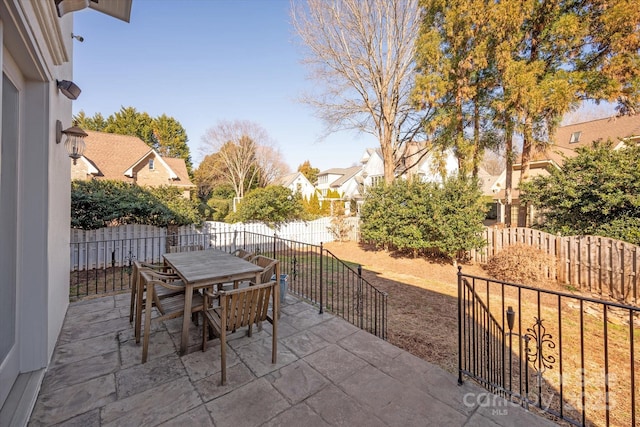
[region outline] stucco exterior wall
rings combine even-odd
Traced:
[[[69,160],[63,144],[56,144],[56,123],[59,119],[64,127],[71,126],[72,102],[57,91],[56,80],[72,80],[72,38],[66,36],[72,33],[73,19],[71,15],[58,19],[53,1],[0,0],[0,26],[2,30],[2,54],[0,58],[2,69],[19,92],[19,105],[18,138],[3,140],[3,144],[15,144],[10,161],[15,165],[15,175],[0,177],[3,188],[17,193],[16,216],[9,225],[15,234],[17,246],[2,245],[1,256],[9,250],[15,262],[10,267],[15,273],[15,282],[2,282],[2,286],[16,286],[15,314],[16,330],[15,343],[9,357],[18,361],[18,374],[43,371],[47,367],[60,332],[69,302],[70,176]],[[16,377],[10,373],[9,360],[5,359],[0,366],[0,388],[11,387]],[[35,397],[26,394],[36,390],[28,389],[21,398],[25,401]]]

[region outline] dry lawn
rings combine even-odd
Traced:
[[[437,259],[430,261],[423,258],[415,258],[396,257],[385,251],[376,251],[369,247],[362,246],[354,242],[331,242],[323,245],[340,259],[362,265],[364,278],[375,287],[389,294],[388,305],[388,341],[393,344],[456,375],[458,366],[457,353],[457,269],[449,263]],[[485,276],[484,270],[478,265],[462,265],[462,271],[466,274]]]

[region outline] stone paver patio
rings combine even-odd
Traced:
[[[363,331],[330,314],[319,314],[316,308],[289,295],[279,322],[278,363],[271,365],[271,325],[267,324],[250,338],[246,336],[246,330],[235,332],[229,340],[227,386],[220,386],[220,346],[217,340],[210,341],[206,352],[200,351],[200,331],[193,324],[188,355],[178,357],[181,319],[153,323],[148,362],[141,365],[141,344],[136,345],[129,320],[129,294],[100,298],[71,304],[51,363],[44,379],[29,425],[96,426],[317,426],[500,426],[526,425],[531,427],[555,425],[549,421],[488,393],[470,382],[458,387],[455,377],[439,368]]]

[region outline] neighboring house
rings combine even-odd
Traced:
[[[640,143],[640,114],[632,116],[611,117],[559,127],[553,138],[553,143],[548,146],[544,152],[534,154],[527,179],[531,179],[538,176],[548,176],[553,168],[561,168],[565,159],[577,156],[576,147],[589,147],[596,141],[612,141],[614,150],[621,149],[625,144]],[[512,224],[518,224],[519,198],[518,182],[520,182],[522,163],[517,163],[513,165],[512,180],[513,185],[512,194]],[[494,184],[494,188],[497,188],[494,198],[498,204],[503,205],[505,201],[506,172],[505,170]],[[526,212],[526,224],[530,225],[535,219],[536,213],[533,207],[529,206]],[[498,216],[498,222],[505,222],[504,216]]]
[[[456,173],[458,169],[458,161],[454,154],[453,150],[449,149],[442,153],[438,151],[427,149],[424,155],[425,143],[412,142],[405,145],[404,164],[396,169],[396,175],[406,179],[410,177],[417,177],[423,182],[442,182],[445,177]]]
[[[57,81],[73,81],[73,13],[65,13],[86,6],[128,22],[131,9],[131,0],[71,2],[67,0],[0,0],[0,37],[3,43],[0,63],[2,70],[0,124],[0,233],[0,322],[0,424],[10,426],[26,425],[61,330],[69,302],[70,175],[69,158],[63,143],[57,143],[57,129],[71,127],[73,94],[58,89]]]
[[[72,179],[86,180],[93,179],[118,180],[142,186],[155,187],[166,185],[182,188],[184,198],[190,198],[190,190],[196,186],[189,179],[184,159],[162,157],[139,138],[134,136],[123,135],[92,131],[85,131],[89,135],[85,138],[86,148],[84,154],[75,165],[71,163]]]
[[[384,181],[384,162],[379,148],[367,148],[360,160],[360,166],[355,166],[348,168],[334,168],[321,172],[318,176],[318,182],[316,186],[322,197],[326,197],[329,190],[336,190],[341,196],[341,200],[345,201],[345,209],[349,213],[349,201],[356,201],[359,210],[367,188],[377,185]],[[432,152],[419,159],[416,153],[422,147],[419,143],[407,144],[407,156],[416,160],[407,160],[407,168],[396,168],[396,175],[406,178],[410,175],[417,175],[423,182],[435,182],[442,181],[441,169],[444,168],[446,174],[451,174],[457,172],[457,161],[452,151],[448,151],[445,156],[437,156]]]
[[[360,161],[362,167],[362,171],[360,175],[363,188],[374,186],[384,181],[384,163],[380,149],[381,148],[367,148]],[[360,192],[364,195],[364,189]]]
[[[340,195],[340,201],[344,202],[345,214],[350,215],[350,203],[353,199],[358,202],[362,199],[362,190],[363,170],[361,166],[356,166],[348,168],[334,168],[318,173],[318,182],[316,188],[320,195],[320,200],[329,201],[333,203],[335,199],[329,196],[329,190],[336,192]]]
[[[300,172],[297,172],[281,177],[274,182],[275,185],[280,185],[284,187],[288,188],[294,193],[298,193],[304,198],[308,200],[310,199],[315,191],[315,188],[311,182]]]
[[[322,197],[327,197],[329,189],[338,192],[343,200],[357,199],[360,195],[357,177],[360,176],[362,172],[362,166],[354,166],[349,168],[334,168],[318,173],[318,183],[316,187]]]

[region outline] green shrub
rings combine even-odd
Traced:
[[[72,182],[71,193],[71,224],[72,228],[89,229],[94,229],[125,224],[146,224],[164,227],[170,225],[183,225],[199,223],[201,219],[195,203],[183,197],[181,190],[175,187],[162,187],[153,189],[145,188],[119,181],[99,180],[82,181],[77,180]]]
[[[404,251],[411,251],[415,254],[428,251],[438,250],[451,258],[458,259],[464,251],[484,246],[484,242],[481,237],[482,225],[486,210],[477,181],[450,176],[443,184],[398,180],[390,185],[381,184],[370,189],[361,210],[361,233],[363,239],[382,247]]]
[[[236,211],[229,214],[226,219],[227,222],[262,222],[277,229],[284,223],[296,220],[307,219],[300,195],[297,193],[292,193],[290,189],[277,185],[254,189],[242,199]]]

